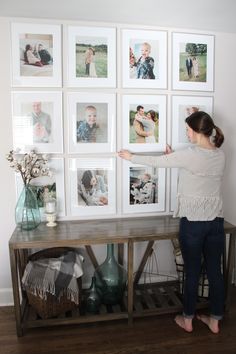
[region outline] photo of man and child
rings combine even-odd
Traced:
[[[130,79],[147,79],[152,80],[157,79],[157,62],[151,54],[152,52],[152,45],[148,42],[142,42],[142,43],[133,40],[130,41],[129,56],[129,71]]]
[[[86,170],[78,169],[77,172],[78,196],[78,206],[103,206],[108,205],[108,191],[107,170]]]
[[[156,169],[153,168],[151,173],[144,168],[130,167],[130,196],[129,201],[130,199],[130,205],[139,204],[149,204],[158,203],[158,179]]]
[[[108,107],[107,103],[94,103],[77,103],[76,111],[77,115],[76,130],[76,137],[77,143],[107,143],[108,139]]]
[[[159,137],[159,131],[158,126],[159,120],[158,105],[152,105],[146,104],[145,107],[141,105],[135,105],[131,104],[129,114],[130,123],[129,121],[130,128],[129,139],[129,143],[140,143],[153,144],[158,143]]]

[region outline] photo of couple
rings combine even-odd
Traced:
[[[183,81],[206,82],[207,75],[207,44],[189,43],[180,43],[179,60],[180,65],[179,66],[179,81]]]
[[[130,205],[139,204],[149,204],[158,203],[158,178],[155,169],[153,168],[151,173],[144,168],[130,167]]]
[[[159,139],[159,119],[158,106],[145,105],[145,109],[142,105],[136,105],[130,105],[129,118],[130,131],[129,136],[129,143],[148,144],[153,144],[158,143]]]
[[[93,37],[76,37],[76,77],[85,78],[107,78],[107,55],[108,49],[107,42],[107,38]]]

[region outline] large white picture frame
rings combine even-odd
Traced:
[[[128,149],[135,152],[164,151],[166,146],[166,95],[123,95],[122,122],[122,145],[124,149]],[[151,136],[145,137],[141,135],[145,130],[153,133]],[[142,107],[143,115],[141,118],[137,108],[141,106]],[[152,120],[149,113],[154,111],[154,117]]]
[[[122,53],[123,75],[123,87],[134,88],[160,88],[165,89],[167,86],[167,32],[163,31],[135,30],[124,29],[122,32]]]
[[[57,216],[61,217],[65,216],[65,201],[64,178],[64,158],[50,158],[48,162],[48,166],[52,172],[52,177],[44,176],[32,179],[30,184],[38,202],[39,207],[42,221],[46,220],[45,216],[44,205],[44,199],[49,191],[51,196],[55,198],[57,202]],[[20,175],[16,173],[15,175],[16,187],[16,194],[17,198],[19,197],[23,187],[23,183],[22,179]]]
[[[76,26],[67,26],[68,56],[68,86],[73,87],[116,87],[116,29],[114,28]]]
[[[195,34],[187,33],[172,33],[172,86],[174,90],[214,91],[214,36],[212,35]]]
[[[98,215],[103,216],[114,214],[116,213],[116,173],[115,158],[84,158],[73,158],[69,159],[69,172],[70,194],[69,192],[70,200],[70,215],[75,216],[94,216]]]
[[[62,55],[61,50],[61,25],[51,25],[43,23],[11,23],[11,41],[12,45],[11,52],[12,74],[12,86],[17,87],[60,87],[62,83],[61,76],[61,59]]]
[[[12,108],[13,130],[13,145],[14,149],[20,148],[21,153],[34,149],[38,152],[63,153],[63,138],[62,115],[62,93],[53,91],[12,91]]]
[[[199,96],[181,96],[175,95],[177,96],[172,96],[172,147],[175,149],[182,148],[191,145],[187,138],[186,132],[186,128],[185,119],[192,113],[196,111],[203,111],[212,116],[213,110],[213,97]]]
[[[163,168],[159,168],[159,169],[147,166],[133,164],[127,161],[123,161],[123,188],[122,186],[123,194],[123,213],[134,213],[157,212],[165,212],[165,194],[166,170]]]
[[[116,148],[116,98],[115,94],[96,93],[92,92],[88,93],[69,92],[67,96],[68,115],[69,125],[69,153],[92,153],[95,151],[98,153],[114,152]]]

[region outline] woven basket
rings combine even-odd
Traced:
[[[29,304],[33,307],[36,312],[42,319],[46,319],[56,317],[59,315],[63,314],[74,309],[78,306],[67,298],[66,294],[61,296],[59,300],[53,295],[49,293],[47,294],[47,298],[43,299],[38,296],[33,294],[28,291],[26,291]],[[57,247],[55,248],[45,249],[35,253],[29,256],[28,260],[33,261],[44,258],[56,258],[61,256],[69,251],[75,251],[75,248],[63,247]],[[82,285],[81,276],[78,280],[78,291],[81,295]]]

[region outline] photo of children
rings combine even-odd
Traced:
[[[77,176],[78,198],[78,206],[104,206],[109,204],[108,199],[108,175],[107,170],[91,170],[77,169]]]
[[[207,78],[207,44],[193,43],[179,43],[179,81],[206,82]]]
[[[47,76],[49,77],[53,75],[53,35],[49,34],[39,34],[25,33],[19,35],[20,67],[20,76]]]
[[[76,77],[85,78],[83,77],[92,78],[108,78],[107,67],[107,57],[108,51],[107,38],[99,37],[76,37]]]
[[[77,143],[108,143],[108,103],[90,103],[77,103],[76,108],[76,114],[77,118],[76,125],[76,135]]]
[[[158,183],[157,168],[151,168],[151,173],[149,172],[150,168],[148,169],[144,167],[143,168],[137,167],[130,167],[129,171],[130,171],[129,175],[130,179],[130,186],[129,195],[130,205],[139,204],[149,204],[158,203]]]
[[[130,79],[143,79],[154,80],[158,78],[158,41],[149,40],[145,41],[132,39],[130,40],[129,55],[129,59]]]
[[[158,143],[159,139],[159,109],[158,105],[152,105],[148,104],[142,105],[138,105],[130,104],[129,115],[129,143],[139,143],[144,144],[142,143],[153,144]]]

